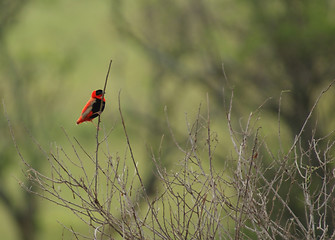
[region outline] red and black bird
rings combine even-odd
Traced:
[[[105,107],[105,98],[102,99],[103,92],[104,91],[100,89],[98,90],[93,91],[90,99],[86,104],[83,109],[80,116],[77,121],[76,123],[79,124],[86,121],[91,121],[102,113]]]

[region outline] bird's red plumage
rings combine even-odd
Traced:
[[[77,121],[77,124],[79,124],[86,121],[92,121],[92,119],[90,119],[90,115],[91,117],[93,113],[91,110],[93,104],[95,100],[94,98],[91,98],[86,104],[83,109],[80,116]]]
[[[96,113],[98,111],[93,109],[93,104],[95,104],[98,100],[98,103],[102,98],[102,93],[101,95],[97,95],[97,91],[93,91],[90,99],[86,104],[83,109],[80,116],[77,121],[76,123],[79,124],[86,121],[91,121],[97,116],[91,116]],[[103,105],[105,102],[105,98],[103,98]],[[102,110],[99,114],[104,110],[102,108]],[[99,103],[97,104],[101,105]],[[104,104],[103,107],[104,109]],[[95,107],[96,109],[96,106]]]

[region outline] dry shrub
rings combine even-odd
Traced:
[[[148,195],[132,150],[119,98],[119,111],[129,154],[122,157],[109,152],[108,133],[100,139],[98,130],[96,137],[97,141],[96,150],[93,154],[87,152],[76,138],[73,142],[64,130],[76,158],[71,157],[63,148],[57,147],[51,154],[45,151],[36,143],[49,161],[50,174],[44,174],[32,168],[17,149],[27,167],[26,174],[34,188],[22,186],[27,190],[69,210],[92,229],[90,236],[86,236],[69,228],[76,238],[99,239],[123,238],[128,239],[288,239],[334,239],[334,172],[332,168],[334,160],[333,153],[334,142],[332,133],[322,138],[315,139],[313,134],[307,145],[302,143],[302,132],[314,130],[305,127],[323,94],[330,88],[331,84],[320,95],[300,131],[296,136],[291,147],[276,154],[277,150],[269,148],[259,132],[256,115],[251,113],[246,124],[236,130],[232,118],[232,100],[227,109],[227,125],[233,145],[234,158],[227,157],[224,169],[216,169],[213,163],[216,159],[213,149],[221,144],[213,140],[214,134],[211,130],[209,109],[206,117],[202,116],[199,109],[198,118],[189,125],[186,147],[181,147],[173,137],[173,129],[170,128],[176,147],[184,157],[178,164],[178,170],[171,171],[162,166],[159,155],[152,154],[157,180],[157,194],[153,196]],[[280,110],[278,116],[278,133],[280,136]],[[206,142],[206,155],[199,152],[203,147]],[[9,124],[15,145],[15,137]],[[100,148],[102,143],[106,144],[105,149]]]

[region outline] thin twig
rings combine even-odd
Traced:
[[[130,152],[131,157],[133,164],[134,165],[136,174],[139,180],[145,196],[150,208],[150,203],[148,197],[146,193],[144,184],[140,175],[135,158],[133,154],[132,148],[130,142],[126,128],[125,122],[122,113],[120,99],[120,95],[121,91],[119,91],[118,97],[119,107],[119,111],[123,128],[127,143],[128,148]],[[141,238],[143,238],[141,226],[139,225],[135,211],[133,211],[134,216],[134,220],[136,221],[137,226],[139,230],[139,235],[140,233]]]
[[[99,140],[99,131],[101,119],[101,114],[98,115],[98,120],[96,136],[96,160],[95,179],[95,198],[96,202],[98,198],[98,171],[99,167],[98,158],[98,152],[100,143]],[[102,104],[104,97],[106,88],[109,75],[111,67],[112,61],[112,59],[111,58],[109,65],[105,80],[104,88],[103,89],[100,108],[99,112],[100,114],[103,106],[103,104]]]

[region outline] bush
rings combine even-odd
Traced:
[[[178,170],[168,170],[161,164],[159,155],[152,154],[157,179],[155,196],[148,195],[132,149],[119,99],[119,112],[130,157],[123,158],[108,151],[108,133],[99,141],[99,127],[96,134],[96,150],[93,157],[76,138],[74,144],[64,130],[77,159],[70,158],[67,152],[59,146],[54,153],[44,153],[50,164],[50,176],[33,169],[19,152],[27,167],[26,174],[30,181],[38,189],[22,186],[29,191],[70,210],[92,229],[92,236],[86,236],[69,229],[77,238],[81,237],[91,239],[113,239],[119,236],[126,239],[285,239],[334,239],[334,173],[332,166],[334,159],[332,152],[334,147],[333,133],[318,139],[312,138],[307,144],[303,144],[301,136],[304,131],[316,131],[305,127],[323,94],[330,88],[331,84],[320,95],[300,131],[296,136],[289,150],[270,149],[261,135],[255,114],[250,113],[247,123],[239,130],[234,126],[232,118],[232,99],[227,110],[227,125],[234,148],[232,157],[226,159],[225,169],[216,169],[213,163],[216,157],[213,150],[220,145],[211,129],[209,109],[207,116],[201,116],[200,111],[194,123],[188,123],[187,147],[181,147],[174,139],[176,147],[184,156],[178,165]],[[278,116],[278,134],[280,139],[280,110]],[[206,144],[206,155],[199,151]],[[101,148],[101,143],[106,143],[106,150]],[[67,192],[71,192],[73,197],[69,199]],[[169,128],[173,138],[173,129]]]

